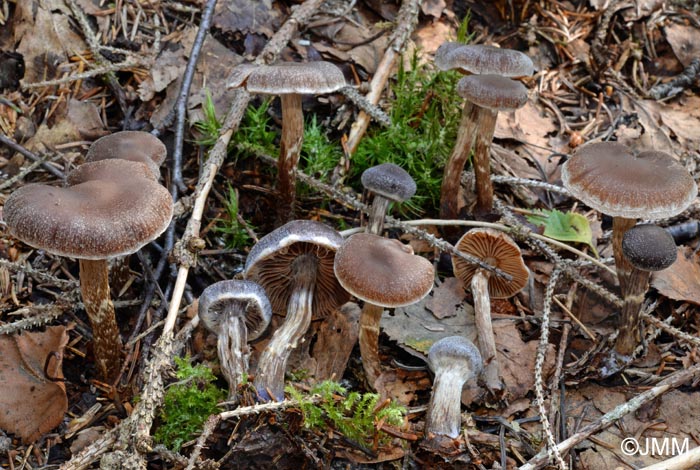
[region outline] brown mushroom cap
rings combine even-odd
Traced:
[[[173,209],[172,199],[167,189],[151,179],[138,177],[130,178],[119,177],[125,164],[143,167],[143,164],[124,162],[113,164],[100,164],[99,176],[94,179],[77,178],[69,175],[69,180],[81,182],[73,186],[62,188],[38,184],[26,185],[13,192],[6,202],[4,208],[4,218],[12,234],[29,245],[58,255],[84,259],[101,259],[133,253],[160,235],[170,223]],[[111,177],[102,165],[114,167]]]
[[[158,180],[146,163],[119,159],[114,160],[102,160],[85,163],[81,165],[69,173],[66,179],[68,186],[73,186],[85,182],[93,180],[105,180],[142,178],[155,182]]]
[[[674,240],[671,234],[661,227],[651,224],[636,225],[625,233],[622,240],[622,251],[626,259],[636,268],[645,271],[660,271],[669,267],[676,261],[677,255],[677,248]]]
[[[355,297],[379,306],[388,307],[398,307],[413,304],[427,295],[433,287],[434,277],[434,266],[426,259],[414,254],[410,245],[406,245],[397,240],[384,238],[370,233],[358,233],[348,238],[336,254],[335,273],[341,285]]]
[[[123,131],[105,136],[95,141],[90,147],[85,158],[85,162],[91,162],[109,159],[121,159],[145,163],[156,177],[160,175],[160,166],[164,162],[167,155],[167,151],[165,146],[158,138],[147,132],[137,131]]]
[[[498,276],[493,275],[488,278],[489,294],[491,298],[507,298],[516,294],[527,284],[529,273],[524,263],[519,247],[509,236],[502,232],[493,229],[484,228],[480,229],[473,229],[464,234],[457,243],[455,247],[459,250],[480,259],[486,263],[499,269],[512,276],[512,280],[508,281]],[[480,267],[469,263],[461,258],[453,256],[452,261],[455,276],[460,279],[465,286],[469,286],[474,275]]]
[[[259,283],[265,288],[274,313],[286,316],[287,306],[291,293],[292,262],[297,257],[304,254],[314,254],[318,261],[317,284],[314,292],[312,309],[314,318],[323,317],[331,310],[346,302],[350,296],[339,284],[333,270],[333,265],[336,251],[344,241],[338,232],[319,222],[304,220],[294,220],[263,236],[251,250],[246,261],[244,272],[245,278]]]
[[[484,45],[467,45],[456,42],[446,42],[441,45],[436,52],[434,61],[437,67],[441,70],[461,69],[474,74],[493,74],[508,77],[531,76],[534,72],[534,66],[531,59],[523,53],[515,50],[507,49]]]
[[[361,176],[361,182],[366,189],[393,201],[402,202],[412,197],[416,191],[416,184],[413,178],[404,169],[397,165],[392,163],[384,163],[369,168],[364,171]]]
[[[205,288],[199,299],[198,314],[205,327],[216,334],[221,333],[225,315],[231,315],[243,317],[247,328],[247,340],[253,340],[259,337],[266,329],[271,319],[272,309],[267,296],[262,286],[252,281],[240,280],[226,280],[217,282]]]
[[[496,75],[471,75],[461,78],[457,85],[456,91],[462,97],[481,107],[499,110],[513,110],[521,107],[527,102],[528,96],[527,88],[520,82]]]
[[[681,164],[668,154],[658,151],[644,151],[637,154],[623,144],[612,142],[600,142],[586,145],[578,149],[575,153],[562,167],[561,173],[563,184],[575,197],[594,209],[613,217],[658,219],[671,217],[685,210],[697,195],[697,186],[693,179]]]
[[[316,61],[305,63],[284,62],[272,65],[261,65],[251,69],[250,64],[244,64],[240,66],[244,72],[240,74],[244,79],[235,81],[229,85],[231,86],[245,82],[247,91],[251,93],[276,95],[287,94],[323,94],[335,92],[346,85],[345,79],[341,70],[332,63],[323,61]]]

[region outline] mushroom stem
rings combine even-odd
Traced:
[[[426,437],[430,440],[430,434],[455,438],[459,437],[461,424],[461,398],[462,388],[465,382],[464,377],[464,372],[457,366],[452,366],[443,371],[436,371],[431,398],[428,409],[426,418],[425,431]]]
[[[457,219],[459,215],[460,187],[461,174],[470,155],[476,132],[476,121],[478,114],[478,107],[474,105],[469,101],[466,101],[462,111],[462,115],[454,148],[445,167],[444,172],[441,189],[440,214],[440,219]]]
[[[375,195],[370,208],[367,232],[376,234],[377,235],[381,235],[383,231],[386,212],[391,201],[387,198],[376,193]]]
[[[497,355],[497,351],[491,316],[490,299],[488,288],[488,272],[479,269],[474,275],[471,282],[471,288],[474,300],[475,319],[475,323],[477,335],[477,345],[483,361],[484,366],[481,373],[480,379],[484,384],[493,397],[497,398],[501,396],[504,390],[504,386],[500,378],[500,367]]]
[[[237,401],[237,391],[238,385],[242,382],[244,373],[248,372],[249,356],[247,342],[247,327],[242,316],[234,315],[229,312],[225,312],[224,315],[226,319],[221,326],[221,333],[218,338],[217,345],[221,366],[221,371],[229,385],[229,390],[228,401]]]
[[[641,313],[640,309],[650,273],[642,272],[633,266],[624,256],[622,250],[622,240],[625,233],[635,225],[635,220],[621,217],[613,217],[613,251],[618,278],[623,299],[623,305],[619,325],[619,332],[614,349],[616,354],[622,358],[631,358],[635,348],[641,343],[640,326]],[[640,288],[644,288],[642,292],[634,292]]]
[[[109,275],[107,260],[95,260],[79,259],[79,266],[80,288],[86,312],[91,324],[93,336],[93,346],[96,362],[102,378],[108,382],[114,380],[119,372],[121,365],[122,344],[116,320],[114,306],[110,298]]]
[[[476,194],[477,198],[474,213],[478,216],[483,216],[492,212],[493,208],[493,188],[490,176],[490,149],[494,134],[498,112],[497,110],[475,106],[478,110],[478,120],[476,126],[475,144],[473,162],[475,177]]]
[[[369,386],[373,389],[375,388],[374,383],[381,373],[381,362],[379,356],[379,339],[380,323],[383,312],[383,307],[365,301],[360,317],[359,343],[363,367]]]
[[[298,94],[282,94],[280,98],[282,111],[282,131],[278,164],[278,181],[277,190],[279,195],[278,208],[278,223],[282,224],[294,218],[294,207],[296,192],[296,171],[303,141],[304,127],[302,105],[302,96]]]
[[[310,325],[312,314],[312,305],[317,276],[318,260],[313,254],[304,254],[293,260],[292,267],[291,293],[287,309],[286,320],[275,332],[265,350],[260,357],[254,383],[259,396],[264,400],[271,400],[282,401],[284,397],[284,375],[290,354],[295,349]]]

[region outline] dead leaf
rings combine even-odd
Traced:
[[[349,302],[334,310],[322,321],[316,326],[315,339],[311,348],[311,356],[315,361],[315,367],[310,370],[313,377],[318,381],[334,379],[338,380],[342,377],[353,349],[357,341],[359,330],[360,307],[355,303]]]
[[[98,110],[95,104],[89,101],[82,101],[70,99],[66,108],[56,117],[53,125],[49,127],[47,123],[42,123],[33,137],[26,142],[26,147],[32,150],[41,152],[47,149],[54,149],[57,145],[75,141],[88,139],[93,140],[105,134],[105,129]]]
[[[700,29],[692,26],[687,26],[683,24],[671,23],[670,25],[663,28],[665,33],[666,39],[671,46],[675,55],[686,68],[694,58],[700,57]]]
[[[76,33],[72,27],[70,17],[70,11],[61,0],[46,0],[41,2],[35,1],[25,1],[17,3],[14,13],[14,43],[18,44],[16,51],[24,56],[26,69],[24,79],[25,84],[57,77],[54,71],[56,66],[67,61],[67,57],[87,48],[81,36]]]
[[[64,326],[47,327],[45,332],[28,332],[14,336],[0,336],[0,409],[4,410],[0,415],[0,428],[20,437],[24,443],[31,443],[61,423],[68,405],[65,389],[63,382],[62,363],[63,351],[68,341],[68,335]],[[54,379],[50,381],[47,376]]]
[[[425,391],[431,388],[431,381],[428,375],[427,371],[409,371],[401,369],[390,369],[381,373],[374,383],[375,388],[381,397],[387,397],[405,406],[415,402],[417,392]]]
[[[446,278],[440,286],[434,288],[430,297],[426,302],[426,308],[431,311],[436,318],[441,319],[457,315],[457,308],[463,303],[465,295],[465,291],[460,280],[454,277]]]
[[[149,101],[154,97],[155,93],[162,91],[172,83],[182,76],[186,67],[187,61],[185,57],[185,47],[181,45],[173,49],[169,48],[164,49],[156,59],[149,71],[149,75],[139,86],[138,91],[140,99],[145,102]],[[184,35],[196,35],[196,28],[190,28],[182,34]]]
[[[432,16],[438,19],[441,15],[446,6],[445,0],[423,0],[421,3],[421,11],[426,15]]]
[[[427,24],[417,29],[415,35],[415,41],[423,57],[430,54],[434,54],[440,45],[456,35],[453,27],[442,21],[436,21]]]
[[[693,255],[693,250],[688,247],[679,247],[676,261],[673,265],[666,269],[652,274],[651,286],[670,299],[689,302],[700,305],[700,257],[697,253]]]
[[[268,37],[272,36],[279,26],[280,13],[272,7],[272,0],[227,0],[229,1],[217,3],[212,21],[213,26],[225,33],[258,33],[263,34]]]

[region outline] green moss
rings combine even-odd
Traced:
[[[189,357],[183,358],[176,357],[175,361],[177,368],[176,376],[179,381],[169,386],[165,392],[164,403],[159,416],[160,422],[154,434],[155,441],[162,444],[174,451],[179,451],[183,443],[191,439],[194,433],[200,430],[209,416],[219,411],[217,404],[226,398],[226,392],[214,385],[215,377],[209,368],[202,364],[192,365]]]
[[[317,385],[310,391],[310,395],[319,395],[322,399],[316,403],[292,387],[286,387],[287,392],[295,399],[300,402],[300,406],[304,419],[304,424],[306,428],[324,431],[330,426],[339,433],[352,440],[367,446],[371,446],[376,435],[382,443],[390,438],[382,431],[377,429],[376,424],[381,421],[389,425],[398,426],[403,425],[406,409],[394,402],[376,411],[380,395],[372,393],[361,394],[357,392],[350,392],[338,383],[330,381],[324,381]],[[341,399],[336,398],[341,395]]]

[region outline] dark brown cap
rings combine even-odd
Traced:
[[[499,76],[495,75],[472,75],[461,78],[457,85],[456,91],[462,97],[481,107],[499,110],[513,110],[521,107],[527,102],[528,96],[527,88],[520,82]]]
[[[646,151],[635,153],[623,144],[612,142],[601,142],[589,144],[579,148],[574,154],[562,167],[561,174],[563,184],[574,196],[590,207],[613,217],[656,219],[671,217],[678,214],[687,208],[697,195],[697,186],[693,179],[683,166],[670,155],[659,151]]]
[[[230,81],[229,87],[241,86],[244,82],[249,93],[277,95],[288,94],[323,94],[335,92],[346,85],[345,79],[341,70],[332,63],[323,61],[315,61],[306,63],[284,62],[272,65],[266,65],[252,66],[248,64],[239,65],[241,72],[234,71],[233,77]]]
[[[515,242],[506,234],[497,230],[485,228],[473,229],[465,233],[456,244],[455,248],[479,259],[486,263],[499,269],[512,276],[511,282],[497,275],[491,275],[488,280],[489,294],[491,298],[508,298],[516,294],[527,284],[529,273],[525,265],[519,248]],[[469,286],[474,275],[479,267],[457,256],[452,256],[454,275],[460,279],[465,286]]]
[[[299,256],[310,255],[316,257],[318,263],[315,289],[312,308],[314,318],[323,317],[330,311],[348,301],[350,296],[339,284],[334,273],[333,266],[336,250],[341,246],[343,239],[338,232],[319,222],[306,220],[294,220],[263,236],[251,250],[246,261],[244,272],[245,277],[262,285],[268,294],[274,313],[286,315],[287,306],[292,290],[293,261]]]
[[[168,226],[172,217],[173,205],[172,198],[166,188],[149,178],[120,178],[124,165],[137,165],[143,173],[144,164],[114,160],[100,163],[99,178],[85,179],[85,175],[79,178],[69,175],[69,181],[81,181],[73,186],[62,188],[38,184],[27,185],[13,192],[6,202],[4,208],[4,216],[11,233],[19,239],[32,246],[58,255],[84,259],[101,259],[133,253],[160,235]],[[114,166],[111,175],[103,166]]]
[[[402,202],[412,197],[416,191],[416,184],[412,177],[401,167],[392,163],[384,163],[369,168],[364,171],[361,176],[361,182],[366,189],[393,201]]]
[[[147,132],[137,131],[122,131],[109,135],[105,136],[95,141],[90,147],[85,158],[86,163],[108,159],[122,159],[141,162],[147,165],[154,175],[160,176],[160,167],[167,155],[167,151],[165,146],[158,138]]]
[[[427,295],[433,287],[434,277],[434,266],[426,259],[414,254],[410,245],[406,245],[397,240],[384,238],[370,233],[358,233],[348,238],[336,254],[335,273],[341,285],[355,297],[383,307],[398,307],[413,304]]]
[[[659,271],[670,267],[675,261],[677,257],[677,248],[674,240],[670,233],[664,229],[655,225],[649,224],[636,225],[625,233],[622,240],[622,252],[626,259],[635,267],[644,271]]]
[[[239,317],[244,320],[247,328],[247,340],[253,340],[259,337],[266,329],[271,319],[272,309],[264,289],[257,283],[244,280],[225,280],[213,284],[204,289],[199,299],[198,314],[205,327],[216,334],[220,334],[227,316]]]
[[[437,67],[441,70],[461,69],[474,74],[492,74],[508,77],[531,76],[534,72],[534,66],[531,59],[526,55],[519,51],[484,45],[467,45],[456,42],[446,42],[441,45],[436,52],[434,61]]]

